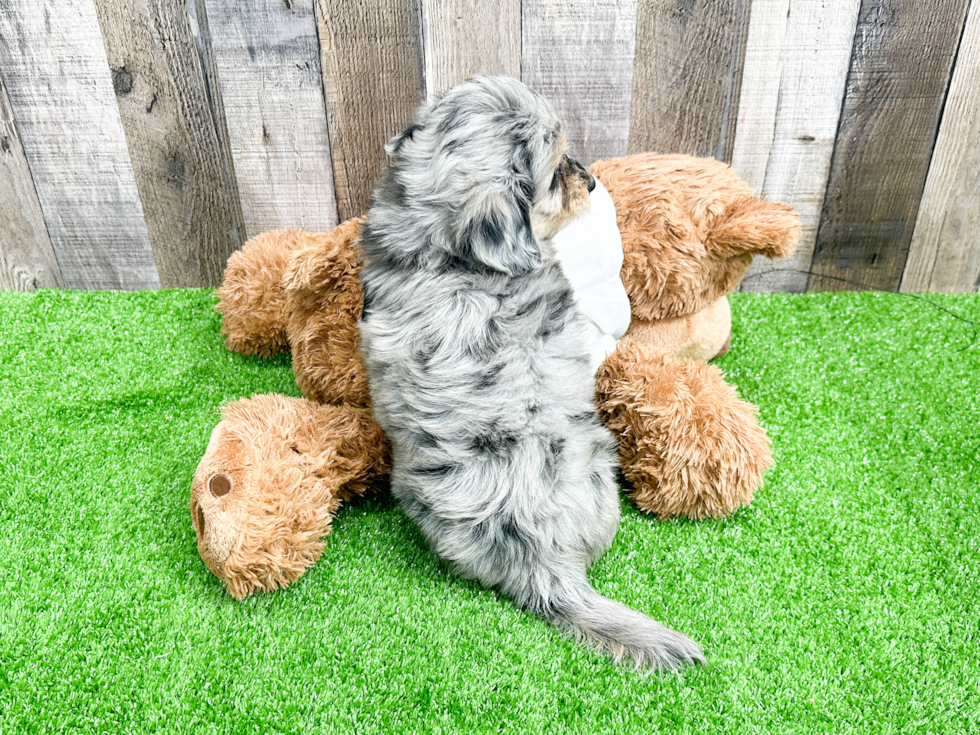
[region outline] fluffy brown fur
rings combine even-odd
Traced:
[[[258,589],[271,591],[297,580],[320,556],[334,513],[343,501],[365,493],[377,479],[389,472],[389,449],[383,433],[368,409],[343,406],[321,406],[307,400],[271,394],[235,402],[225,407],[223,420],[216,427],[192,483],[191,512],[200,554],[210,570],[222,580],[230,594],[240,600]]]
[[[589,169],[608,189],[615,204],[624,250],[624,263],[621,276],[629,296],[634,319],[653,320],[679,317],[694,313],[736,289],[756,253],[772,258],[788,257],[799,237],[799,220],[790,207],[753,196],[752,189],[727,166],[713,159],[641,154],[594,163]]]
[[[226,335],[225,345],[228,349],[242,354],[269,357],[288,349],[287,324],[287,303],[283,279],[292,254],[311,233],[295,230],[278,230],[263,233],[250,240],[245,247],[230,256],[224,274],[223,281],[217,292],[220,300],[216,308],[222,315],[222,333]]]
[[[303,394],[310,399],[323,403],[342,403],[365,407],[370,406],[367,380],[360,354],[360,339],[357,327],[363,305],[360,277],[359,251],[354,246],[364,219],[351,219],[326,234],[307,232],[300,247],[293,253],[284,281],[288,313],[287,336],[292,353],[293,370]]]
[[[619,439],[621,468],[633,487],[629,494],[639,508],[662,517],[683,516],[694,519],[725,516],[751,499],[771,461],[769,440],[757,422],[753,405],[741,401],[733,387],[725,383],[721,371],[705,362],[675,359],[624,336],[597,373],[597,403],[603,421]]]
[[[370,406],[366,376],[360,356],[360,339],[356,327],[362,308],[363,300],[359,278],[359,256],[355,244],[363,220],[350,219],[328,233],[289,230],[264,233],[252,239],[229,259],[223,282],[217,293],[220,301],[215,308],[222,316],[222,330],[227,348],[241,353],[268,356],[289,348],[297,381],[306,398],[322,403],[335,404],[343,402],[360,406]]]
[[[657,353],[670,355],[682,359],[708,361],[724,355],[728,351],[731,341],[731,311],[727,297],[722,297],[699,311],[679,317],[657,320],[632,319],[626,335],[637,342],[648,346]]]

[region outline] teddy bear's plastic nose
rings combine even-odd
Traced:
[[[208,483],[208,489],[215,498],[219,498],[225,496],[232,490],[233,484],[232,479],[227,475],[222,472],[211,477]]]

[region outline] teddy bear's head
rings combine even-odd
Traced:
[[[589,170],[604,183],[613,198],[623,242],[624,258],[621,276],[629,296],[633,318],[652,320],[675,318],[694,314],[736,289],[756,253],[772,258],[786,258],[792,251],[800,235],[799,219],[789,206],[755,197],[750,187],[727,166],[713,159],[645,154],[595,163]]]
[[[234,402],[225,408],[225,418],[213,431],[209,445],[192,483],[191,510],[200,555],[209,569],[222,580],[230,594],[240,600],[258,589],[271,591],[294,582],[318,559],[324,547],[322,539],[329,531],[330,522],[342,499],[335,494],[337,474],[324,473],[320,439],[314,433],[318,422],[297,410],[297,400],[272,394]]]
[[[224,419],[217,425],[193,479],[190,506],[199,552],[207,567],[223,581],[229,593],[240,600],[258,589],[272,591],[296,581],[319,557],[334,514],[342,502],[365,492],[389,470],[387,441],[368,409],[346,406],[321,406],[305,399],[268,394],[233,402],[224,408]]]

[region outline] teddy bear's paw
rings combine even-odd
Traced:
[[[701,362],[648,355],[643,347],[627,339],[600,369],[598,405],[605,424],[620,438],[621,468],[633,486],[629,496],[640,509],[662,518],[682,516],[694,519],[724,517],[751,500],[771,462],[770,442],[757,421],[754,406],[741,400],[717,368]]]
[[[268,357],[288,349],[287,330],[287,302],[283,281],[291,252],[299,246],[302,232],[294,229],[263,233],[251,239],[229,258],[218,293],[219,301],[215,308],[222,316],[222,330],[227,348],[242,354]]]

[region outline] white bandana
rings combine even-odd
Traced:
[[[630,325],[631,313],[628,297],[620,278],[623,256],[622,240],[617,224],[615,208],[610,195],[601,182],[596,178],[596,186],[590,195],[591,207],[589,212],[572,222],[557,233],[552,240],[558,259],[574,293],[576,304],[589,321],[589,346],[594,370],[598,368],[615,347],[616,340],[626,332]]]

